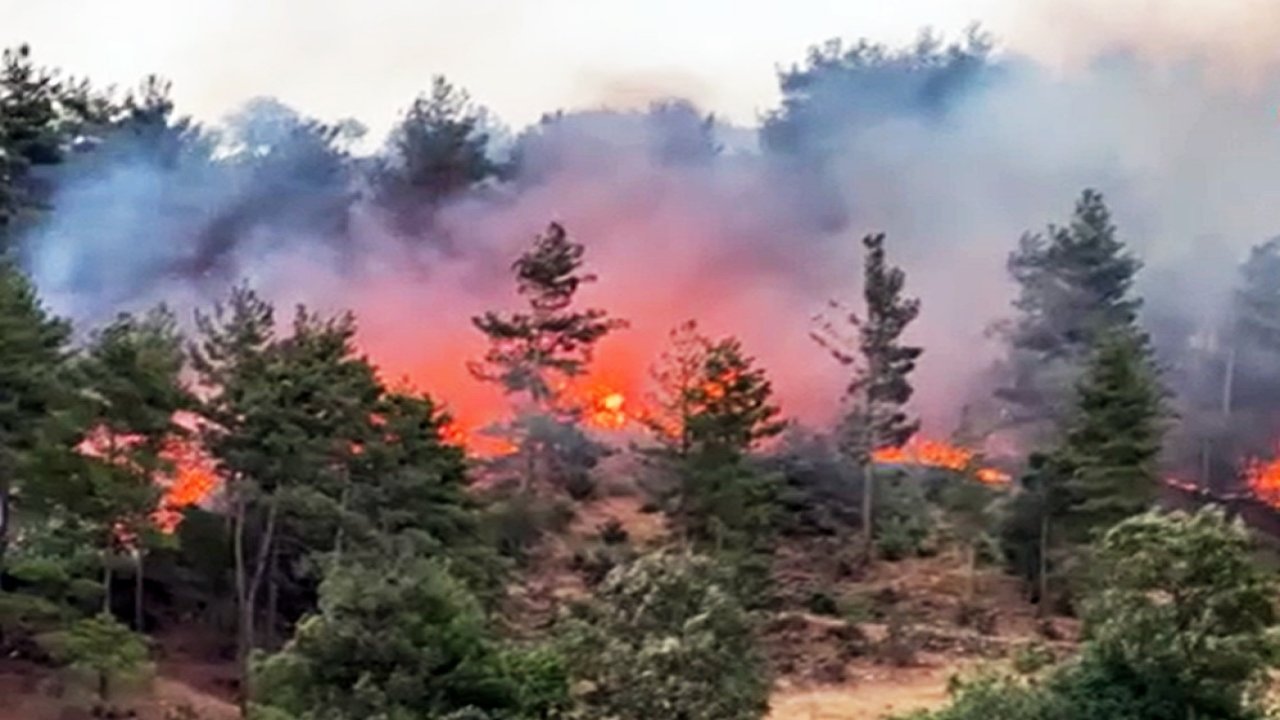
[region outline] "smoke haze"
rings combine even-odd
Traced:
[[[602,307],[633,324],[602,344],[596,380],[636,397],[670,327],[694,317],[710,335],[736,334],[770,371],[787,413],[816,424],[828,421],[844,384],[840,369],[808,338],[812,316],[830,299],[855,301],[860,291],[860,236],[886,231],[891,259],[908,272],[908,290],[924,303],[912,337],[927,348],[917,376],[916,406],[932,432],[948,432],[963,404],[984,393],[982,377],[998,349],[984,331],[1007,312],[1011,293],[1003,263],[1022,233],[1067,220],[1074,201],[1085,186],[1105,192],[1123,238],[1146,265],[1139,282],[1148,320],[1176,319],[1194,326],[1214,320],[1247,247],[1280,232],[1280,131],[1276,115],[1280,80],[1266,36],[1279,20],[1270,4],[1240,2],[1241,16],[1225,13],[1197,35],[1196,3],[1185,2],[1156,22],[1153,33],[1136,32],[1138,16],[1118,11],[1081,41],[1097,50],[1054,66],[1055,41],[1045,40],[1044,61],[1026,53],[1026,38],[973,65],[912,75],[890,61],[851,77],[821,67],[806,76],[804,113],[791,115],[786,144],[753,126],[715,124],[715,155],[700,144],[701,114],[717,108],[575,111],[524,136],[518,176],[469,191],[440,210],[429,227],[395,228],[364,192],[317,170],[291,178],[287,188],[212,174],[200,162],[171,168],[127,158],[63,177],[52,220],[25,239],[25,258],[53,309],[87,322],[163,300],[185,312],[211,302],[242,277],[284,308],[299,302],[330,311],[352,308],[360,319],[362,345],[384,372],[439,394],[470,424],[481,423],[498,398],[468,377],[463,362],[482,353],[482,339],[468,319],[481,311],[516,305],[509,263],[550,220],[558,220],[587,247],[587,265],[601,279],[582,293],[583,304]],[[616,106],[631,106],[656,83],[645,77],[609,88]],[[1045,30],[1087,27],[1089,3],[1076,3]],[[1208,37],[1239,32],[1233,54],[1218,55]],[[356,196],[335,222],[324,210],[348,191]]]

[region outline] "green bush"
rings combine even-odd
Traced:
[[[929,535],[930,522],[929,509],[921,485],[914,479],[897,474],[893,476],[876,478],[877,501],[874,518],[874,539],[878,556],[882,559],[893,561],[915,556],[920,553]]]
[[[646,556],[613,571],[580,617],[574,618],[561,628],[577,698],[586,717],[619,720],[652,720],[656,718],[714,718],[718,720],[759,720],[766,711],[770,684],[749,617],[727,586],[725,573],[715,562],[699,556],[666,552]]]
[[[1018,673],[1024,675],[1033,675],[1050,666],[1057,660],[1051,649],[1039,642],[1031,642],[1020,646],[1014,653],[1012,659],[1013,669]]]
[[[5,656],[31,657],[44,653],[36,639],[41,635],[66,626],[75,615],[70,608],[55,603],[45,598],[21,593],[0,592],[0,651]]]
[[[286,649],[256,664],[253,699],[266,708],[301,718],[322,717],[328,720],[437,717],[475,707],[503,720],[546,717],[566,701],[567,691],[559,662],[551,653],[503,648],[491,634],[478,602],[437,560],[404,557],[334,569],[321,585],[320,612],[302,621]]]

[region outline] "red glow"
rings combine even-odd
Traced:
[[[1260,500],[1274,507],[1280,507],[1280,457],[1265,461],[1256,458],[1252,458],[1246,461],[1243,468],[1245,481],[1250,491]]]
[[[945,469],[960,472],[972,472],[974,477],[985,484],[1002,485],[1011,482],[1011,478],[1007,473],[991,467],[982,467],[974,468],[975,453],[971,450],[939,441],[916,436],[900,448],[884,448],[873,452],[873,460],[878,463],[912,465]]]

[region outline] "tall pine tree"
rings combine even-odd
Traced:
[[[921,348],[903,344],[901,336],[918,315],[920,308],[918,300],[904,297],[905,272],[887,263],[883,233],[864,237],[865,258],[863,295],[864,309],[861,317],[855,312],[848,312],[843,321],[856,330],[856,338],[849,337],[831,321],[826,321],[813,335],[814,339],[829,351],[837,361],[854,371],[845,393],[850,408],[842,423],[842,449],[861,471],[863,479],[862,526],[865,552],[871,553],[873,534],[874,494],[873,452],[880,449],[902,447],[918,429],[918,422],[910,418],[904,408],[914,392],[909,379],[922,352]]]
[[[90,482],[78,498],[68,499],[81,517],[95,521],[104,557],[104,610],[110,611],[112,600],[112,570],[116,555],[127,549],[134,560],[134,626],[140,632],[143,628],[142,587],[144,554],[155,539],[156,529],[152,520],[161,492],[154,480],[173,469],[164,452],[171,440],[186,433],[174,420],[174,413],[194,407],[194,400],[180,378],[184,363],[183,341],[172,314],[162,306],[144,316],[122,315],[95,334],[79,365],[86,393]]]
[[[1103,338],[1077,387],[1076,413],[1054,460],[1065,485],[1067,530],[1080,542],[1090,540],[1119,521],[1148,510],[1156,498],[1158,486],[1158,463],[1165,427],[1165,393],[1158,379],[1143,338],[1137,335],[1114,333]]]
[[[627,326],[625,321],[611,317],[602,309],[575,310],[572,303],[581,285],[596,281],[595,275],[582,273],[584,246],[570,239],[562,225],[554,222],[513,265],[519,294],[528,300],[529,311],[504,314],[491,311],[472,319],[474,326],[490,339],[490,347],[482,360],[468,364],[475,378],[499,385],[507,395],[517,399],[518,419],[504,431],[513,436],[519,449],[522,483],[525,490],[552,480],[568,489],[571,495],[583,496],[591,492],[587,474],[603,455],[603,449],[584,435],[576,423],[583,409],[563,393],[571,382],[588,371],[596,344],[609,333]]]
[[[441,202],[496,173],[498,168],[488,157],[489,134],[483,129],[484,112],[474,106],[466,92],[455,87],[443,77],[438,76],[433,79],[430,92],[415,99],[391,134],[385,158],[373,177],[378,198],[409,231],[415,230]]]
[[[563,226],[554,222],[513,265],[519,293],[529,303],[529,312],[505,314],[488,312],[473,319],[473,324],[489,339],[491,346],[482,361],[469,364],[471,371],[479,379],[499,384],[509,395],[525,394],[539,410],[555,410],[562,384],[584,373],[590,364],[595,344],[609,333],[627,326],[625,321],[612,318],[602,309],[575,310],[571,307],[580,286],[596,281],[596,276],[581,272],[585,247],[569,238]]]
[[[26,461],[40,444],[49,440],[50,418],[70,407],[70,385],[65,373],[70,328],[68,324],[52,316],[40,302],[34,287],[14,263],[0,253],[0,574],[4,571],[4,558],[13,529],[13,508],[16,485]]]
[[[1109,332],[1134,330],[1140,302],[1132,293],[1133,280],[1140,266],[1117,237],[1117,231],[1102,195],[1092,189],[1084,191],[1067,226],[1050,226],[1045,234],[1025,234],[1008,262],[1009,272],[1020,288],[1014,304],[1018,316],[998,328],[1008,342],[1007,373],[1012,383],[997,390],[997,396],[1008,404],[1010,424],[1031,426],[1042,433],[1053,430],[1063,420],[1062,409],[1070,406],[1072,386],[1093,349]]]

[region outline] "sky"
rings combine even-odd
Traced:
[[[775,68],[801,60],[807,47],[833,37],[866,37],[889,43],[907,42],[925,25],[953,36],[977,20],[1007,48],[1034,55],[1046,63],[1065,68],[1116,42],[1156,54],[1190,50],[1211,56],[1225,75],[1239,81],[1280,56],[1280,3],[1269,0],[683,0],[111,0],[0,0],[0,46],[30,42],[41,61],[103,84],[132,85],[148,73],[158,72],[174,82],[174,96],[182,110],[204,120],[217,120],[251,96],[272,95],[326,121],[353,115],[379,134],[435,74],[445,74],[512,127],[527,124],[547,110],[642,105],[657,97],[684,95],[731,121],[748,125],[777,101]]]

